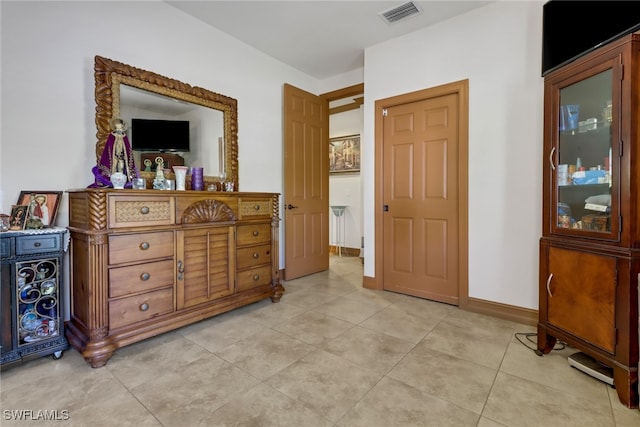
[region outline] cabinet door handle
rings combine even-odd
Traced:
[[[549,157],[549,161],[550,167],[552,171],[555,170],[555,165],[553,159],[554,154],[556,149],[555,145],[554,147],[552,147]]]
[[[139,246],[141,250],[145,250],[149,249],[150,245],[148,242],[142,242]]]
[[[147,311],[149,309],[149,305],[146,303],[142,303],[144,304],[141,304],[139,308],[141,312],[142,311]]]
[[[553,278],[553,273],[550,273],[546,282],[546,287],[548,294],[550,298],[553,296],[551,291],[550,289],[550,285],[551,281]]]
[[[34,248],[35,247],[37,248],[41,246],[41,242],[35,242],[34,244]]]
[[[258,211],[260,210],[260,205],[256,204],[254,207],[255,210]]]
[[[256,281],[258,281],[260,277],[257,273],[256,275],[253,276],[253,280]]]
[[[140,275],[140,279],[143,281],[145,281],[149,280],[150,276],[150,274],[145,272],[146,273],[144,273]]]
[[[255,230],[257,231],[253,231],[253,236],[256,237],[259,235],[259,231]]]
[[[147,206],[140,208],[140,213],[144,215],[148,214],[150,211],[149,207],[145,207]]]
[[[178,280],[183,280],[184,266],[182,261],[178,261]]]
[[[254,254],[253,252],[253,257],[254,259],[258,259],[259,257],[259,253],[255,252]]]

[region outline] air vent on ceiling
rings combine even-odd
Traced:
[[[414,2],[410,1],[383,12],[379,13],[380,17],[386,22],[391,24],[407,18],[414,15],[420,14],[422,11]]]

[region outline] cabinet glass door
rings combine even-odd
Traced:
[[[614,70],[610,67],[603,70],[601,66],[600,71],[585,78],[576,79],[563,86],[559,86],[557,139],[550,159],[555,191],[556,221],[552,226],[556,232],[582,235],[600,238],[612,238],[617,230],[617,203],[612,203],[617,190],[614,185],[618,173],[615,169],[619,163],[613,160],[617,150],[612,146],[613,136],[617,131],[614,121],[614,102],[615,98],[613,80]]]
[[[16,307],[18,338],[18,345],[21,346],[59,335],[59,271],[59,263],[57,258],[52,258],[32,261],[16,262],[17,292],[16,291],[17,302]]]

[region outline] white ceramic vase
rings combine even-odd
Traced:
[[[188,168],[189,167],[183,166],[173,166],[173,168],[175,176],[175,182],[176,190],[184,191],[186,188],[185,189],[186,176]]]
[[[124,189],[124,187],[127,181],[127,177],[124,173],[120,172],[114,172],[110,177],[110,179],[114,189]]]

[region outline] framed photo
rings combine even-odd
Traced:
[[[350,135],[348,136],[332,138],[329,141],[329,170],[330,174],[340,173],[359,172],[360,170],[360,135]]]
[[[10,224],[9,229],[13,231],[18,230],[22,230],[24,229],[28,214],[28,206],[14,205],[12,207],[9,223]]]
[[[28,208],[28,219],[39,219],[45,227],[54,226],[62,194],[62,191],[21,191],[18,201],[18,205],[25,206]]]

